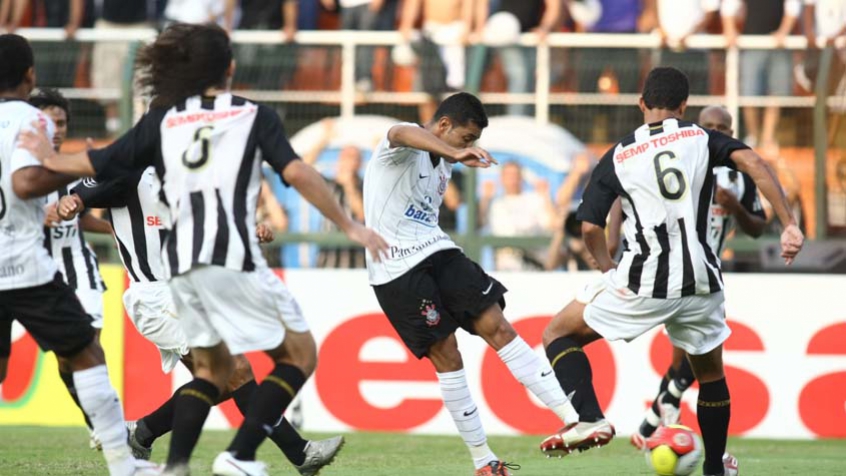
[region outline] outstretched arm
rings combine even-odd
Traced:
[[[452,163],[460,162],[467,166],[485,168],[497,163],[486,150],[476,147],[460,149],[455,148],[446,143],[424,128],[410,125],[395,125],[388,131],[388,139],[392,148],[401,147],[406,147],[430,152]]]
[[[39,166],[31,166],[16,170],[12,175],[12,187],[15,194],[22,199],[30,199],[44,196],[76,180],[76,178],[71,176],[60,174]]]

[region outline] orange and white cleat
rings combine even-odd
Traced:
[[[644,451],[647,447],[646,438],[639,432],[635,432],[637,433],[632,434],[630,438],[630,443],[639,450]]]
[[[475,470],[474,476],[510,476],[511,474],[509,470],[520,470],[520,465],[498,461],[491,461],[485,467]]]
[[[540,445],[541,451],[549,457],[555,456],[562,457],[576,451],[585,451],[592,448],[597,448],[608,444],[615,435],[615,428],[605,419],[595,422],[584,422],[572,423],[564,427],[557,433],[545,439]]]

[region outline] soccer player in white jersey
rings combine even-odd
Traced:
[[[714,193],[709,209],[709,230],[707,234],[707,241],[715,256],[719,258],[722,254],[725,238],[736,226],[749,236],[756,238],[762,234],[766,226],[766,218],[758,194],[757,188],[749,176],[725,166],[714,168]],[[631,443],[638,448],[643,448],[647,438],[653,434],[659,425],[677,424],[680,417],[681,396],[695,381],[692,369],[683,349],[674,346],[672,356],[672,362],[661,382],[658,393],[638,430],[631,437]],[[699,113],[698,124],[703,128],[721,132],[729,136],[733,136],[732,117],[725,108],[717,106],[708,106]],[[614,223],[622,223],[622,216],[614,217],[614,214],[622,215],[622,208],[614,206],[609,219],[609,227]]]
[[[153,96],[150,111],[126,134],[106,149],[61,156],[50,150],[42,130],[22,135],[22,143],[39,157],[47,169],[76,176],[95,176],[102,182],[154,165],[162,184],[161,201],[166,205],[164,255],[176,310],[188,340],[194,364],[194,379],[180,390],[174,408],[174,422],[166,473],[184,474],[210,408],[225,389],[233,369],[232,355],[261,350],[273,359],[275,367],[255,392],[243,423],[230,446],[215,459],[212,470],[217,475],[266,475],[265,463],[255,461],[255,451],[303,385],[316,366],[316,344],[310,332],[297,325],[303,319],[296,301],[265,263],[255,235],[255,209],[260,186],[262,160],[270,163],[283,179],[344,231],[351,240],[367,247],[377,258],[388,246],[379,235],[352,220],[337,203],[319,173],[298,158],[285,137],[281,120],[272,109],[233,95],[228,91],[235,68],[230,41],[225,31],[215,25],[172,24],[154,42],[138,50],[137,65],[141,83]]]
[[[546,454],[561,454],[608,443],[614,436],[613,426],[606,421],[596,399],[589,362],[582,347],[600,338],[631,340],[656,326],[664,323],[672,343],[687,352],[700,387],[697,412],[705,448],[704,475],[737,475],[737,460],[725,453],[731,402],[722,364],[722,344],[730,333],[725,320],[723,286],[718,260],[707,241],[709,211],[714,186],[713,167],[724,165],[748,174],[774,207],[784,228],[781,241],[783,259],[790,265],[805,241],[790,211],[777,179],[759,156],[741,142],[719,132],[704,129],[695,124],[682,121],[689,93],[687,76],[673,68],[656,68],[649,73],[640,101],[645,123],[606,153],[593,172],[578,211],[586,244],[604,274],[555,316],[544,332],[544,345],[559,382],[580,413],[580,422],[563,428],[540,444]],[[606,217],[617,197],[621,197],[625,216],[624,229],[627,247],[619,264],[612,261],[605,238]]]
[[[576,423],[578,416],[554,378],[552,370],[515,331],[503,315],[505,287],[468,258],[438,225],[438,213],[455,163],[485,168],[496,162],[482,149],[473,146],[489,123],[482,103],[473,95],[461,92],[443,100],[432,119],[427,125],[401,124],[392,127],[376,148],[367,167],[364,182],[365,223],[392,243],[387,258],[379,262],[366,255],[369,278],[381,307],[409,350],[418,358],[427,357],[435,368],[444,402],[471,454],[477,475],[507,475],[512,467],[500,459],[488,445],[477,407],[469,391],[455,334],[459,327],[482,338],[495,350],[514,376],[566,423]]]
[[[60,219],[72,219],[89,208],[107,208],[114,227],[113,232],[120,256],[129,277],[129,286],[124,293],[123,300],[127,314],[139,332],[160,350],[163,372],[170,373],[180,360],[189,370],[193,370],[193,364],[188,353],[188,342],[177,316],[165,273],[160,251],[163,229],[158,195],[159,185],[153,166],[132,174],[102,184],[89,179],[73,188],[68,195],[62,197],[57,211]],[[315,475],[323,466],[330,464],[343,445],[343,437],[311,441],[303,439],[292,425],[283,416],[274,427],[269,437],[303,476]],[[175,403],[181,391],[177,390],[165,403],[136,422],[127,422],[130,431],[129,443],[136,458],[150,459],[153,441],[172,430]],[[235,357],[235,370],[228,383],[224,398],[232,397],[242,414],[246,414],[249,403],[257,387],[250,363],[243,354]],[[267,226],[259,224],[256,231],[260,242],[272,241],[273,233]],[[303,320],[298,323],[303,331],[308,330],[307,323]]]
[[[0,35],[0,323],[18,320],[34,338],[41,348],[67,360],[81,406],[90,419],[101,442],[111,476],[127,476],[137,474],[154,474],[151,463],[135,461],[127,444],[122,409],[117,394],[110,384],[103,351],[96,339],[91,317],[86,314],[73,291],[63,280],[43,244],[44,196],[70,182],[71,178],[46,170],[31,153],[18,144],[20,134],[34,123],[49,131],[48,135],[41,134],[48,150],[52,150],[51,139],[53,125],[49,119],[26,101],[35,84],[34,60],[31,48],[25,39],[16,35]]]

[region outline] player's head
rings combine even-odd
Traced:
[[[226,89],[235,69],[230,41],[227,33],[217,25],[211,24],[194,25],[178,23],[170,26],[161,33],[154,42],[140,49],[136,61],[136,68],[140,74],[139,83],[153,97],[152,106],[157,107],[170,107],[189,97],[203,94],[208,90],[213,88]]]
[[[708,106],[700,112],[698,120],[699,125],[705,128],[718,131],[729,136],[733,136],[732,121],[732,116],[723,106]]]
[[[70,115],[70,108],[69,101],[57,90],[49,88],[40,88],[31,95],[29,99],[30,104],[44,112],[47,116],[51,118],[55,125],[55,132],[53,138],[54,148],[58,151],[67,136],[68,126]]]
[[[641,110],[645,113],[648,111],[661,110],[673,113],[679,117],[683,115],[689,95],[689,84],[687,76],[680,70],[670,67],[658,67],[650,71],[645,83],[640,101]]]
[[[23,100],[35,86],[34,58],[32,50],[26,39],[18,35],[12,34],[2,34],[0,38],[0,93],[15,93]]]
[[[429,125],[429,129],[438,137],[452,147],[461,148],[469,147],[480,138],[483,129],[488,126],[488,117],[483,105],[478,98],[471,94],[461,92],[447,98],[439,105],[432,120]]]
[[[519,195],[522,191],[522,167],[516,162],[506,162],[501,168],[501,184],[506,195]]]

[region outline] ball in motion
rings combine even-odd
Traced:
[[[698,466],[703,451],[701,441],[698,435],[691,429],[682,425],[660,426],[653,435],[646,440],[646,457],[648,465],[660,476],[686,476],[692,474]]]

